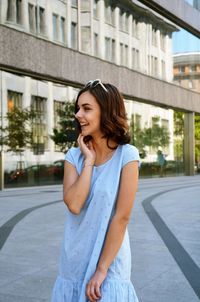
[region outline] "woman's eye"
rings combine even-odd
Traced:
[[[83,108],[86,110],[84,111],[89,111],[91,109],[87,107]]]

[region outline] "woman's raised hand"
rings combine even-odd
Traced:
[[[80,134],[77,141],[78,141],[79,146],[81,151],[83,154],[85,158],[85,165],[94,165],[96,157],[96,153],[95,151],[91,140],[85,143],[84,140],[84,136],[81,134]]]

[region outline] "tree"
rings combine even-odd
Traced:
[[[184,113],[182,112],[174,111],[174,153],[176,157],[176,159],[182,161],[183,159],[183,148],[184,130]]]
[[[1,138],[0,145],[4,145],[8,147],[6,152],[11,151],[21,155],[25,148],[29,147],[30,148],[32,147],[33,141],[33,137],[32,122],[35,116],[35,114],[33,110],[27,108],[23,109],[15,107],[10,111],[6,113],[5,119],[7,120],[7,126],[3,127],[1,125],[0,129],[1,133]]]
[[[144,127],[142,130],[138,121],[134,123],[134,119],[132,115],[130,127],[131,131],[131,143],[135,145],[139,150],[141,158],[142,158],[146,157],[146,153],[145,146],[154,147],[152,148],[157,148],[160,146],[164,147],[168,145],[170,137],[169,136],[169,132],[167,128],[159,126],[159,117],[156,119],[152,127]]]
[[[197,163],[200,162],[200,115],[197,115],[196,113],[195,118],[195,160]]]
[[[154,148],[158,148],[159,146],[164,147],[168,146],[169,144],[169,130],[165,127],[157,125],[159,124],[155,124],[151,127],[147,128],[144,129],[144,141],[145,145],[150,146]]]
[[[131,117],[130,130],[131,139],[130,143],[137,147],[139,151],[141,159],[146,157],[146,153],[144,139],[143,140],[144,135],[144,131],[141,129],[139,120],[136,119],[135,123],[134,120],[134,116],[133,113]]]
[[[61,152],[65,152],[71,147],[76,145],[77,137],[77,131],[76,122],[74,116],[74,109],[75,105],[74,102],[67,101],[64,106],[63,109],[58,109],[57,111],[59,118],[58,125],[55,125],[57,126],[53,128],[53,135],[50,135],[50,137],[54,142],[57,146],[59,146]]]

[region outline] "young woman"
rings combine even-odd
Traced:
[[[79,148],[71,148],[66,154],[63,197],[67,208],[67,216],[61,256],[59,275],[53,288],[52,302],[94,302],[98,301],[105,302],[138,302],[134,288],[130,280],[131,266],[131,255],[127,225],[130,217],[138,183],[138,171],[139,157],[138,150],[133,146],[128,144],[130,140],[123,98],[116,87],[110,84],[103,84],[99,79],[89,82],[78,94],[75,106],[75,117],[78,122],[80,133],[78,140]]]

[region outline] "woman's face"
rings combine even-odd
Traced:
[[[78,110],[75,116],[77,119],[80,125],[81,129],[81,133],[85,136],[90,135],[93,137],[97,136],[101,134],[100,127],[100,120],[101,114],[100,107],[95,98],[89,91],[85,91],[87,92],[82,93],[79,98],[77,104],[77,108]]]

